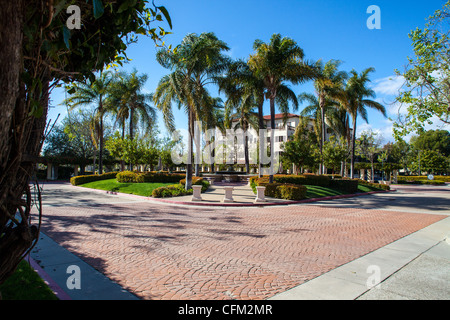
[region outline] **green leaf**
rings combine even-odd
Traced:
[[[127,2],[125,2],[121,4],[118,9],[117,13],[121,13],[126,10],[128,9],[129,5]]]
[[[70,31],[65,24],[64,26],[63,24],[63,39],[66,46],[68,50],[69,48],[70,50],[70,42],[69,42],[71,35]]]
[[[95,19],[96,19],[100,18],[103,14],[104,12],[104,8],[101,0],[93,0],[93,11]]]
[[[172,24],[170,16],[167,10],[164,6],[159,6],[161,7],[157,7],[161,12],[164,16],[168,23],[170,28],[172,29]]]

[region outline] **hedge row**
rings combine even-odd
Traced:
[[[352,180],[356,180],[359,184],[375,188],[386,190],[390,190],[390,186],[388,185],[376,183],[372,183],[361,179],[354,179]]]
[[[301,200],[306,198],[307,188],[303,185],[288,183],[281,183],[277,182],[270,184],[269,181],[269,177],[264,177],[260,178],[256,177],[252,177],[250,180],[250,184],[254,192],[256,192],[256,186],[265,186],[265,196],[289,200]]]
[[[173,197],[187,195],[194,193],[192,187],[191,189],[185,190],[184,185],[181,180],[179,184],[170,185],[157,188],[152,191],[152,197],[156,198]],[[203,178],[198,178],[199,179],[195,179],[195,184],[193,179],[193,184],[198,185],[202,185],[202,192],[206,191],[209,187],[209,182],[202,179]],[[197,177],[193,177],[193,178],[197,178]]]
[[[330,181],[330,188],[333,188],[342,191],[350,193],[356,193],[358,190],[358,181],[354,179],[334,179]]]
[[[306,185],[311,185],[327,187],[330,186],[330,182],[332,181],[331,176],[319,175],[313,175],[305,174],[303,175],[274,175],[274,182],[287,184]]]
[[[428,177],[426,176],[398,176],[397,179],[398,183],[412,183],[416,181],[421,181],[428,180]],[[435,181],[437,181],[450,182],[450,176],[434,176]]]
[[[117,174],[116,178],[118,182],[122,182],[126,183],[130,182],[135,183],[152,183],[156,182],[161,183],[176,183],[185,178],[185,174],[174,174],[155,172],[143,173],[128,171],[124,171]]]
[[[70,183],[75,186],[80,185],[87,183],[101,180],[114,179],[118,173],[119,172],[107,172],[109,173],[90,175],[83,175],[77,176],[70,178]]]
[[[398,180],[398,184],[412,184],[431,185],[445,185],[445,181],[439,180],[430,180],[426,179],[428,180],[414,180],[410,181],[402,180]]]

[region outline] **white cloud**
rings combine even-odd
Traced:
[[[378,79],[373,81],[374,85],[372,88],[375,92],[376,94],[392,96],[393,95],[397,95],[404,84],[405,80],[403,76],[390,76],[384,78]]]

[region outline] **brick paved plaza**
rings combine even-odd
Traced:
[[[66,185],[51,184],[44,186],[44,202],[45,212],[42,231],[54,240],[108,277],[139,297],[145,299],[265,299],[305,282],[444,218],[447,215],[411,213],[387,210],[365,209],[354,206],[338,207],[329,202],[325,204],[266,207],[234,208],[179,206],[156,203],[135,197],[115,196]]]

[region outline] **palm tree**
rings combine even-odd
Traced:
[[[94,80],[87,83],[74,83],[69,90],[71,93],[70,97],[64,100],[62,104],[66,104],[69,108],[71,110],[77,107],[94,104],[96,105],[95,110],[95,118],[98,123],[99,141],[99,174],[103,174],[103,152],[104,146],[103,139],[104,141],[103,132],[104,131],[103,124],[103,120],[105,113],[104,103],[108,96],[112,80],[110,72],[100,73],[100,76]]]
[[[257,77],[253,71],[250,68],[248,61],[238,60],[231,64],[225,76],[218,79],[219,89],[227,94],[229,101],[237,106],[241,100],[246,100],[251,99],[254,103],[258,111],[257,117],[258,121],[252,125],[255,130],[260,130],[265,129],[265,125],[263,109],[265,94],[265,86],[263,80]],[[262,170],[263,146],[264,140],[262,134],[259,134],[259,150],[258,173],[260,178],[262,175]]]
[[[253,47],[256,52],[250,56],[248,63],[251,69],[257,77],[263,81],[265,92],[265,98],[270,101],[271,126],[271,142],[272,146],[270,183],[273,182],[274,152],[273,148],[274,144],[275,116],[275,103],[280,95],[283,97],[283,103],[279,104],[280,111],[287,115],[288,109],[288,100],[292,101],[295,109],[299,108],[297,98],[293,91],[284,82],[289,82],[293,84],[298,84],[313,78],[314,74],[313,69],[303,62],[304,55],[303,50],[297,45],[295,41],[287,37],[283,37],[279,34],[273,34],[268,44],[260,40],[256,40]]]
[[[375,92],[366,85],[370,82],[369,75],[370,73],[376,70],[373,68],[367,68],[359,74],[354,70],[350,71],[351,75],[347,83],[346,92],[346,98],[344,104],[352,119],[353,124],[352,141],[351,166],[350,177],[353,178],[354,170],[355,146],[357,122],[357,117],[360,116],[368,124],[368,117],[366,107],[368,107],[380,111],[386,118],[386,110],[383,105],[373,100],[367,98],[376,98]]]
[[[116,116],[116,121],[121,123],[122,127],[122,135],[124,138],[125,130],[125,123],[128,119],[129,138],[132,140],[134,137],[137,123],[140,123],[146,132],[149,130],[156,121],[156,109],[150,104],[153,100],[153,94],[143,92],[145,83],[149,77],[146,74],[138,75],[136,70],[129,74],[124,72],[123,72],[116,75],[117,79],[111,86],[111,93],[107,103],[108,107],[112,109]]]
[[[323,145],[326,139],[326,122],[325,118],[326,110],[326,105],[329,100],[335,98],[342,98],[343,81],[347,78],[347,73],[342,71],[338,71],[338,68],[341,62],[337,60],[330,60],[324,65],[322,61],[320,60],[315,63],[315,70],[317,73],[314,84],[318,98],[318,102],[320,110],[320,123],[321,125],[319,147],[321,158],[321,162],[319,168],[319,174],[322,174],[324,169],[323,166],[322,153]]]
[[[188,117],[188,126],[190,136],[188,146],[188,160],[186,166],[186,189],[191,188],[192,182],[192,163],[194,128],[194,121],[199,119],[212,112],[211,97],[207,89],[208,84],[215,83],[219,75],[224,72],[230,63],[230,58],[221,52],[230,50],[224,42],[220,40],[212,33],[203,33],[199,35],[195,34],[188,34],[178,46],[173,51],[169,51],[162,49],[157,52],[157,61],[164,67],[173,72],[161,78],[154,96],[155,103],[160,111],[162,111],[166,126],[170,131],[174,131],[174,119],[172,109],[172,103],[176,103],[179,109],[183,107]]]

